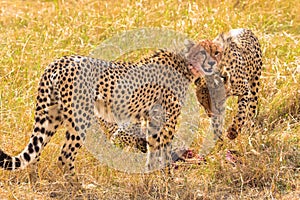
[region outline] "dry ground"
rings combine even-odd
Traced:
[[[94,158],[85,148],[81,150],[76,163],[76,171],[86,189],[76,190],[65,186],[62,174],[56,166],[56,162],[64,136],[61,131],[54,137],[43,153],[40,164],[39,173],[42,178],[35,192],[30,187],[26,170],[14,172],[0,171],[0,199],[300,199],[300,179],[299,175],[300,161],[300,29],[300,8],[298,0],[285,1],[281,0],[272,1],[258,0],[249,1],[233,0],[174,1],[170,0],[136,1],[127,0],[106,1],[84,0],[72,1],[46,1],[0,1],[0,127],[1,131],[0,148],[12,154],[17,154],[25,147],[31,134],[34,116],[35,100],[39,79],[46,65],[54,59],[64,55],[75,54],[87,55],[104,40],[122,31],[145,27],[164,27],[187,34],[193,39],[213,38],[219,33],[233,28],[244,27],[252,29],[261,41],[264,58],[264,65],[260,98],[259,112],[254,129],[248,130],[235,141],[225,141],[225,145],[217,152],[213,152],[207,163],[202,165],[182,167],[174,171],[173,181],[164,182],[163,177],[159,172],[147,175],[122,173],[107,167]],[[225,162],[224,156],[227,149],[234,149],[240,152],[242,163],[235,167]],[[231,118],[235,109],[234,100],[229,100],[228,105],[227,122]],[[199,150],[201,143],[200,135],[194,140],[193,147]],[[204,127],[199,133],[205,131]]]

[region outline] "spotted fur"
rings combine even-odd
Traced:
[[[237,137],[246,121],[252,121],[256,114],[257,110],[260,81],[259,79],[261,74],[262,64],[262,55],[260,43],[251,30],[243,29],[233,29],[227,33],[223,33],[218,36],[212,41],[222,49],[221,60],[217,59],[219,62],[218,69],[221,76],[224,80],[224,84],[226,93],[226,97],[231,96],[238,96],[238,112],[234,118],[232,123],[227,130],[227,135],[231,140]],[[200,77],[196,82],[197,87],[196,91],[199,102],[203,105],[209,116],[213,115],[211,107],[211,99],[205,81],[205,79]],[[222,132],[222,123],[216,121],[213,125],[215,135],[221,138]],[[211,54],[214,50],[213,48]]]
[[[126,129],[126,124],[134,124],[143,120],[147,120],[147,126],[151,131],[146,133],[147,161],[146,166],[149,170],[152,166],[157,152],[163,152],[165,163],[170,159],[170,149],[172,140],[174,136],[177,119],[184,101],[188,86],[198,78],[204,69],[214,68],[217,63],[201,46],[196,47],[201,51],[197,66],[190,65],[189,54],[195,45],[188,45],[184,54],[161,50],[135,63],[115,62],[110,62],[83,56],[66,56],[56,60],[47,66],[40,80],[38,90],[33,133],[27,146],[21,153],[12,157],[0,149],[0,167],[6,170],[22,169],[31,164],[33,169],[31,175],[32,181],[36,181],[36,164],[44,148],[60,126],[64,124],[66,128],[66,140],[62,147],[59,162],[65,173],[74,176],[74,160],[86,137],[87,132],[97,119],[108,125],[112,123],[117,123],[118,129],[108,127],[112,131],[120,131],[123,125]],[[157,113],[157,109],[162,110]]]

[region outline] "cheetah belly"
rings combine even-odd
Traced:
[[[101,118],[110,123],[115,123],[116,121],[114,116],[112,112],[110,107],[108,105],[107,101],[105,101],[103,97],[99,95],[99,97],[98,95],[94,104],[94,111],[95,115],[97,118]]]

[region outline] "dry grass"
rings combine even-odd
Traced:
[[[102,41],[121,31],[144,27],[164,27],[187,34],[192,38],[213,38],[220,32],[239,27],[247,27],[253,30],[259,38],[263,47],[264,63],[259,111],[254,129],[243,134],[235,141],[227,141],[220,151],[213,154],[205,165],[183,167],[174,171],[174,180],[165,183],[160,173],[145,175],[134,175],[119,172],[102,165],[85,149],[81,150],[76,163],[76,170],[81,182],[88,187],[81,190],[64,187],[64,181],[56,163],[63,137],[61,130],[46,148],[42,155],[39,172],[42,179],[35,192],[30,188],[26,170],[14,172],[0,171],[0,199],[144,199],[300,199],[300,179],[299,175],[300,161],[299,148],[300,144],[300,9],[298,0],[285,1],[281,0],[272,1],[256,0],[250,1],[234,0],[208,0],[192,2],[167,0],[163,1],[154,0],[150,2],[142,1],[93,1],[0,1],[0,126],[1,132],[0,147],[11,154],[17,154],[25,147],[31,134],[34,115],[35,97],[39,80],[45,66],[55,58],[68,54],[80,54],[87,55]],[[226,149],[237,149],[241,154],[242,164],[234,167],[223,160]],[[233,101],[229,101],[228,107],[234,107]],[[232,112],[228,112],[228,120],[233,116]],[[195,148],[199,148],[198,141],[194,141]]]

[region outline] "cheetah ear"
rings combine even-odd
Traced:
[[[190,51],[190,50],[195,44],[192,40],[185,39],[184,41],[184,45],[187,53],[188,52]]]
[[[217,36],[217,37],[213,39],[213,42],[216,43],[224,43],[225,41],[224,37],[225,39],[224,32],[223,32],[218,35]]]
[[[213,40],[214,43],[218,45],[223,49],[224,48],[224,44],[225,44],[227,38],[225,33],[223,32],[221,33],[214,39]]]
[[[225,42],[225,35],[223,31],[220,35],[220,37],[223,43]]]

